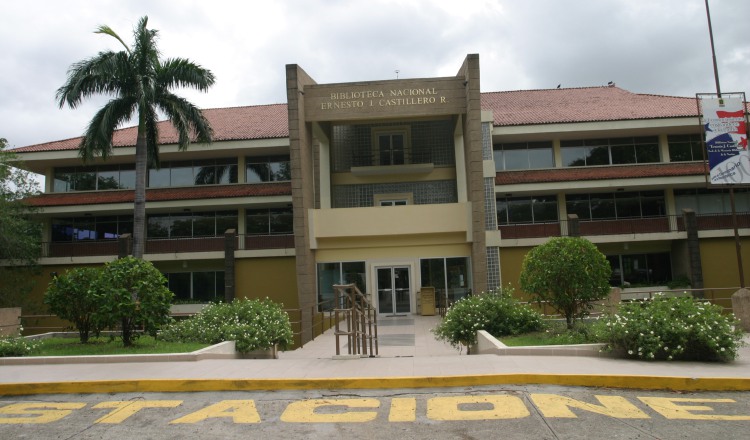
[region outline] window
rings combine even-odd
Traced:
[[[201,272],[188,272],[168,273],[164,274],[168,281],[168,287],[175,295],[175,300],[202,301],[208,302],[219,300],[224,298],[224,271],[203,271]]]
[[[643,191],[638,192],[597,193],[589,194],[572,194],[566,195],[566,208],[568,214],[576,214],[580,220],[594,220],[665,216],[665,206],[664,193],[660,191]]]
[[[646,163],[655,163],[660,161],[658,142],[658,137],[629,137],[627,138],[572,140],[561,142],[561,154],[564,167],[568,167]]]
[[[248,209],[246,212],[246,233],[249,235],[281,235],[293,233],[293,216],[291,208],[267,208],[265,209]]]
[[[553,195],[549,196],[517,197],[506,197],[497,199],[497,216],[499,225],[516,224],[528,224],[550,222],[554,222],[558,221],[558,216],[557,197]]]
[[[135,174],[134,165],[110,165],[106,166],[55,168],[54,173],[53,192],[86,191],[124,189],[132,189],[135,185]]]
[[[436,292],[436,296],[447,299],[450,304],[470,294],[472,283],[471,279],[470,260],[468,257],[456,257],[454,258],[439,258],[421,259],[420,263],[421,283],[422,287],[434,287]]]
[[[694,161],[704,160],[702,138],[700,134],[692,134],[690,135],[668,135],[668,145],[671,162]]]
[[[148,169],[148,187],[154,188],[159,187],[192,186],[204,185],[237,183],[237,162],[236,158],[226,158],[222,159],[217,159],[171,162],[162,162],[160,169]]]
[[[161,214],[149,215],[147,219],[147,238],[156,238],[207,237],[213,237],[222,236],[227,229],[237,229],[237,215],[236,211],[220,211],[216,212],[210,211],[196,213],[188,212],[168,214]]]
[[[384,166],[395,165],[401,165],[411,163],[409,156],[410,149],[409,128],[405,126],[401,127],[378,127],[373,129],[373,145],[374,155],[377,159],[376,165]]]
[[[408,203],[408,201],[404,199],[399,199],[401,200],[380,200],[380,206],[406,206]]]
[[[402,134],[383,134],[378,136],[379,165],[401,165],[405,163],[405,136]]]
[[[616,286],[651,285],[662,285],[672,280],[671,269],[671,259],[669,253],[653,253],[649,254],[609,255],[606,257],[612,268],[612,273],[609,285]]]
[[[291,175],[290,160],[289,156],[271,156],[267,157],[246,157],[246,183],[253,183],[272,182],[281,181],[291,181]]]
[[[401,206],[410,205],[414,204],[413,193],[388,193],[384,194],[374,194],[373,196],[374,206]]]
[[[690,189],[674,189],[675,198],[676,212],[681,216],[683,209],[691,209],[697,214],[726,214],[731,213],[731,204],[728,190],[720,189],[694,188]],[[735,208],[737,212],[750,212],[750,189],[746,188],[735,188]]]
[[[356,284],[358,289],[365,294],[366,290],[366,273],[364,260],[355,262],[339,262],[317,263],[318,295],[319,310],[322,311],[332,310],[335,305],[333,302],[334,296],[333,285],[338,284]]]
[[[525,142],[523,143],[518,143],[500,144],[494,145],[493,150],[496,171],[525,169],[548,168],[554,167],[554,156],[551,142]]]
[[[104,216],[100,217],[84,216],[85,217],[67,218],[53,218],[51,228],[51,240],[54,242],[61,242],[87,240],[105,240],[116,239],[121,235],[127,233],[132,233],[133,227],[133,216]]]

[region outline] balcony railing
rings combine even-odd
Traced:
[[[72,242],[42,242],[42,257],[74,257],[97,256],[118,256],[118,240],[83,240]],[[153,239],[147,239],[145,245],[145,254],[185,253],[202,252],[224,252],[224,237],[193,237],[191,238]],[[257,250],[294,248],[294,235],[238,235],[236,250]]]
[[[630,235],[652,233],[681,232],[685,231],[684,218],[680,215],[667,216],[602,220],[579,220],[580,235],[585,236],[620,235]],[[555,222],[524,224],[498,225],[502,239],[538,238],[568,235],[568,219]],[[731,214],[704,214],[696,216],[699,231],[733,229]],[[737,213],[737,224],[739,228],[750,228],[750,212]]]

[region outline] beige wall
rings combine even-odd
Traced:
[[[32,302],[40,307],[40,313],[47,313],[47,308],[42,301],[52,279],[51,273],[56,273],[58,276],[63,274],[69,270],[80,267],[103,267],[103,264],[94,264],[92,265],[57,265],[43,266],[41,271],[36,277],[34,286],[30,294],[30,300]]]
[[[714,287],[718,288],[739,287],[739,273],[737,262],[735,243],[734,238],[716,238],[708,239],[704,238],[700,240],[700,246],[704,286],[708,288]],[[742,241],[742,257],[744,269],[744,275],[746,286],[750,280],[750,238],[746,237]]]
[[[444,244],[438,245],[414,245],[406,246],[395,244],[388,246],[376,247],[372,247],[373,244],[366,245],[359,243],[360,244],[347,249],[340,249],[320,250],[316,253],[318,262],[361,261],[368,261],[372,260],[383,261],[396,258],[422,258],[455,257],[470,256],[471,250],[471,246],[467,243],[448,245]]]
[[[299,308],[299,303],[297,297],[297,283],[295,273],[296,262],[294,257],[280,257],[276,258],[264,258],[238,259],[235,264],[236,272],[236,298],[246,297],[252,299],[268,297],[274,301],[283,303],[284,308]]]
[[[515,296],[524,299],[529,299],[520,291],[519,281],[523,260],[525,256],[532,248],[530,247],[515,247],[511,248],[500,248],[500,262],[502,286],[504,287],[509,285],[515,289]]]

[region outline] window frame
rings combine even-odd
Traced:
[[[396,126],[384,126],[373,127],[371,131],[371,148],[373,160],[372,163],[377,166],[393,166],[411,164],[411,158],[412,147],[411,138],[411,126],[407,125],[398,125]],[[394,152],[392,140],[394,136],[403,136],[403,159],[402,163],[394,163],[393,156]],[[391,139],[389,153],[391,163],[383,163],[382,158],[382,152],[380,146],[380,138],[387,136]]]
[[[495,163],[495,168],[496,172],[505,171],[528,170],[535,169],[547,169],[555,167],[554,146],[551,141],[536,141],[532,142],[522,142],[493,144],[493,159]],[[525,151],[525,155],[526,167],[507,168],[507,151]],[[536,152],[545,151],[549,152],[549,165],[541,167],[532,166],[532,151]]]
[[[586,139],[562,140],[560,146],[561,168],[571,168],[597,166],[624,166],[636,164],[643,164],[660,163],[662,159],[658,136],[635,136],[629,137]],[[656,160],[639,159],[639,157],[649,157],[654,154]],[[620,159],[632,156],[632,162]],[[582,164],[571,165],[582,160]],[[607,157],[607,163],[604,163],[603,157]],[[629,148],[632,152],[624,151]]]

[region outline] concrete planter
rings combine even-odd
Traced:
[[[278,359],[278,350],[276,345],[268,349],[264,350],[256,350],[248,352],[237,352],[237,359]]]
[[[656,293],[662,293],[666,296],[672,297],[679,296],[691,296],[691,293],[685,291],[675,290],[670,290],[668,286],[650,286],[646,287],[623,288],[621,292],[621,300],[636,300],[651,299]]]
[[[198,313],[209,304],[174,304],[170,306],[170,315],[193,315]]]
[[[515,347],[508,347],[500,341],[484,330],[479,330],[477,334],[478,343],[470,349],[469,353],[473,355],[488,354],[500,355],[545,356],[578,356],[601,357],[621,357],[621,353],[601,351],[607,344],[589,344],[567,345],[543,346]]]

